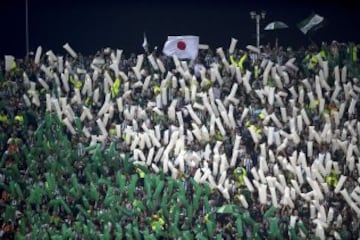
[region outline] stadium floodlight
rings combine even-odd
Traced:
[[[251,11],[250,14],[251,19],[255,19],[256,23],[256,36],[257,42],[256,40],[256,45],[259,49],[260,43],[260,21],[261,19],[265,19],[266,15],[266,11],[262,11],[259,13],[258,13],[255,11]]]

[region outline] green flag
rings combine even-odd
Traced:
[[[92,200],[97,201],[98,201],[100,196],[97,190],[95,185],[91,182],[90,185],[89,196]]]
[[[116,177],[116,181],[120,191],[121,192],[125,191],[126,179],[126,177],[122,174],[119,172],[117,172]]]
[[[264,217],[266,219],[273,216],[276,212],[277,211],[276,207],[272,206],[265,212]]]
[[[175,204],[173,206],[172,204],[171,211],[171,217],[173,225],[178,226],[180,217],[180,211],[179,207]]]
[[[125,229],[125,233],[126,239],[132,239],[130,240],[134,239],[132,235],[132,223],[131,225],[130,223],[126,225]]]
[[[153,197],[153,199],[158,199],[160,195],[160,194],[162,191],[164,187],[165,183],[164,181],[160,180],[157,184]]]
[[[230,214],[239,212],[238,206],[233,204],[228,204],[224,205],[218,208],[217,213]]]
[[[141,240],[142,239],[141,236],[140,232],[138,228],[138,225],[135,223],[132,229],[136,240]]]
[[[302,232],[306,235],[308,235],[308,231],[303,222],[299,221],[298,221],[297,225]]]
[[[208,237],[212,239],[214,235],[215,229],[215,224],[214,222],[209,220],[210,221],[206,221],[206,225],[207,233]]]
[[[273,218],[270,218],[270,226],[269,235],[271,239],[282,239],[282,237],[278,224],[278,220],[279,219],[271,217]]]
[[[243,235],[243,226],[241,214],[240,216],[239,214],[236,220],[236,227],[238,236],[242,239]]]
[[[132,203],[133,202],[135,198],[134,194],[136,187],[137,182],[139,177],[138,176],[137,174],[133,174],[131,177],[131,179],[130,183],[128,187],[128,193],[129,199]]]
[[[46,173],[45,176],[46,176],[45,189],[49,196],[51,194],[55,191],[56,186],[56,182],[55,177],[52,173]]]
[[[152,180],[151,176],[150,174],[146,174],[144,178],[144,187],[146,194],[147,199],[150,199],[152,194],[151,190]]]
[[[116,229],[115,234],[115,239],[118,240],[122,240],[123,238],[123,230],[120,224],[118,223],[116,223],[115,228]]]
[[[36,204],[40,205],[41,204],[43,195],[42,188],[41,188],[37,185],[36,185],[30,189],[30,195],[28,199],[28,202],[31,204]]]

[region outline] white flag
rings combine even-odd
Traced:
[[[313,31],[317,30],[321,25],[324,19],[322,16],[312,13],[309,17],[302,21],[298,24],[299,29],[305,34],[307,34],[310,30]]]
[[[144,38],[142,46],[147,53],[149,45],[147,39],[145,32],[144,34]]]
[[[194,59],[197,57],[199,46],[199,37],[197,36],[168,36],[168,39],[165,44],[163,49],[163,53],[168,56],[172,56],[175,55],[180,59]]]

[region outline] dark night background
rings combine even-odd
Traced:
[[[266,10],[267,16],[262,22],[262,28],[268,23],[274,20],[281,20],[288,24],[291,28],[274,32],[263,31],[262,43],[273,42],[276,36],[282,45],[296,47],[307,45],[312,39],[316,42],[337,40],[342,41],[353,41],[359,44],[360,36],[360,9],[346,1],[330,2],[302,1],[296,3],[292,0],[284,1],[239,1],[229,0],[207,1],[203,0],[193,1],[188,0],[168,1],[117,1],[113,0],[89,1],[77,1],[73,0],[50,1],[29,0],[30,51],[35,51],[37,46],[41,45],[45,51],[51,49],[56,53],[65,53],[61,46],[67,41],[74,49],[84,54],[92,54],[102,47],[110,47],[124,49],[126,56],[132,52],[138,53],[142,51],[143,32],[146,32],[151,47],[157,46],[161,49],[168,35],[200,35],[200,43],[209,44],[211,48],[228,47],[232,36],[237,38],[239,48],[248,44],[255,44],[255,21],[250,18],[249,11],[254,10]],[[22,58],[25,54],[25,0],[0,0],[0,9],[1,32],[0,37],[0,56],[11,54]],[[312,11],[324,16],[327,22],[325,26],[310,36],[304,35],[297,29],[296,24],[308,16]]]

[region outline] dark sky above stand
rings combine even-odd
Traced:
[[[285,21],[291,28],[274,32],[262,31],[261,43],[274,43],[276,36],[283,46],[297,47],[307,45],[312,40],[318,42],[335,40],[360,42],[360,15],[357,7],[349,1],[325,2],[312,1],[308,0],[296,2],[292,0],[284,1],[271,1],[199,0],[156,1],[104,0],[99,1],[91,0],[70,0],[52,1],[28,0],[29,10],[29,22],[30,50],[35,51],[40,44],[45,51],[51,49],[57,54],[63,54],[62,45],[67,42],[77,51],[87,55],[93,54],[102,47],[120,48],[127,55],[133,52],[138,53],[142,52],[143,33],[146,32],[151,47],[158,46],[161,50],[168,35],[199,35],[200,43],[207,44],[214,49],[221,46],[225,48],[229,47],[231,36],[239,40],[238,47],[244,47],[248,44],[255,44],[255,21],[250,18],[249,12],[253,10],[258,11],[265,10],[267,14],[265,19],[261,21],[262,30],[268,22],[276,20]],[[23,57],[26,51],[25,44],[25,0],[0,0],[0,11],[1,30],[0,39],[0,56],[11,54],[17,57]],[[303,35],[296,26],[298,22],[309,16],[314,11],[325,18],[327,23],[324,27],[310,35]]]

